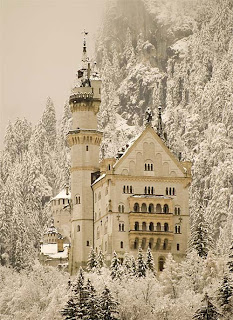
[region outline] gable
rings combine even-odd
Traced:
[[[185,177],[185,171],[183,167],[179,161],[175,157],[155,132],[153,128],[149,127],[143,131],[141,135],[126,152],[115,165],[115,174],[119,174],[137,176],[144,176],[167,177]]]

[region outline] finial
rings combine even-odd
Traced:
[[[145,114],[146,126],[151,126],[152,118],[152,112],[149,106],[146,110]]]
[[[160,105],[158,108],[158,122],[157,129],[157,133],[159,137],[162,137],[163,130],[162,126],[162,122],[161,111],[162,107]]]
[[[83,52],[86,52],[86,35],[88,35],[88,32],[85,31],[85,28],[83,32],[82,32],[84,35],[83,48]]]

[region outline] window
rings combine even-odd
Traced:
[[[169,227],[168,223],[165,223],[164,226],[164,231],[167,232],[169,231]]]
[[[177,251],[181,250],[180,249],[180,246],[177,242]]]
[[[123,248],[123,241],[121,241],[120,244],[120,248]]]
[[[165,239],[163,245],[163,250],[167,250],[168,246],[168,241],[169,240]]]
[[[149,204],[149,209],[148,207],[149,213],[154,213],[154,205],[153,204]]]
[[[180,225],[176,225],[175,228],[175,232],[176,234],[180,234],[181,233],[181,229]]]
[[[146,222],[143,222],[142,225],[142,230],[145,231],[146,231]]]
[[[151,160],[149,160],[145,163],[144,168],[144,170],[147,171],[153,171],[154,170],[153,165],[153,163],[151,163]]]
[[[145,187],[145,194],[147,194],[147,187]]]
[[[132,186],[130,186],[130,193],[133,193],[132,188]]]
[[[126,191],[126,187],[124,185],[123,187],[123,193],[127,192]]]
[[[139,231],[139,222],[135,222],[134,226],[134,230],[137,231]]]
[[[127,193],[129,193],[129,186],[127,186]]]
[[[119,231],[122,231],[121,226],[121,224],[119,224]]]
[[[63,204],[65,204],[65,199],[63,199]]]
[[[101,94],[101,89],[99,87],[99,94]]]
[[[139,243],[138,239],[135,239],[134,244],[134,249],[137,249],[138,247],[138,241]]]
[[[141,208],[141,212],[147,212],[147,207],[145,203],[143,203]]]
[[[158,261],[158,267],[159,271],[163,271],[164,267],[165,259],[162,257],[160,257]]]
[[[144,194],[154,194],[154,188],[149,186],[147,187],[145,187],[144,190]]]
[[[90,245],[88,240],[87,242],[87,246],[89,246]]]
[[[171,187],[168,188],[167,186],[166,191],[166,195],[171,195],[175,196],[176,195],[174,186],[173,188]]]
[[[154,226],[153,222],[150,222],[149,226],[149,230],[152,231],[154,231]]]
[[[125,205],[121,204],[118,206],[118,212],[120,213],[124,213],[124,206]]]
[[[133,190],[132,186],[123,186],[123,193],[131,193],[132,195],[133,192]]]
[[[161,231],[161,223],[158,222],[156,227],[156,231]]]
[[[81,199],[80,196],[76,196],[75,199],[75,204],[80,204],[81,203]]]
[[[77,232],[80,232],[80,225],[78,225],[77,228]]]
[[[133,211],[134,209],[134,212],[139,212],[139,205],[140,204],[136,203],[134,205]]]
[[[168,188],[166,188],[166,195],[170,194],[168,192]]]
[[[163,212],[165,213],[169,213],[169,207],[166,203],[163,208]]]
[[[122,231],[126,231],[124,229],[124,224],[122,224]]]
[[[157,204],[156,207],[156,213],[161,213],[162,211],[161,205],[159,204]]]
[[[108,168],[108,170],[111,170],[111,165],[109,163]]]
[[[86,146],[86,151],[88,151],[88,146]]]

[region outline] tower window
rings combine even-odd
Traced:
[[[88,146],[86,146],[86,151],[88,151]]]
[[[87,246],[89,246],[90,245],[88,240],[87,242]]]
[[[109,163],[108,168],[108,170],[111,170],[111,165]]]
[[[80,232],[80,225],[78,225],[77,228],[77,232]]]
[[[101,94],[101,89],[99,87],[99,94]]]
[[[181,250],[180,249],[180,246],[177,242],[177,251]]]
[[[123,248],[123,241],[120,242],[120,247]]]

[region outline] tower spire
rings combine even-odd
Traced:
[[[161,109],[162,109],[160,105],[158,108],[158,117],[157,132],[158,136],[162,138],[163,132],[162,124]]]
[[[82,69],[86,70],[88,66],[88,61],[89,59],[87,55],[86,39],[86,37],[88,34],[88,33],[84,28],[83,35],[84,33],[83,46],[82,61]]]

